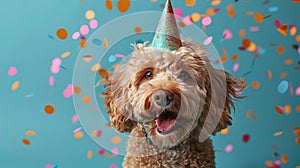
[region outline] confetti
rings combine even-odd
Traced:
[[[68,84],[64,91],[63,92],[64,97],[67,98],[71,97],[73,94],[73,85],[72,84]]]
[[[54,85],[54,78],[55,77],[51,76],[49,78],[49,85],[52,86]]]
[[[11,76],[15,76],[17,73],[17,68],[13,66],[10,66],[10,67],[8,71],[8,75]]]
[[[278,106],[275,106],[275,110],[280,114],[284,114],[283,113],[282,107]]]
[[[296,111],[299,112],[300,112],[300,105],[296,106]]]
[[[298,86],[295,91],[296,96],[299,96],[300,94],[300,86]]]
[[[195,5],[196,4],[196,0],[185,0],[186,6],[190,6],[191,7]]]
[[[250,135],[248,134],[244,134],[242,138],[242,139],[244,143],[248,143],[250,139]]]
[[[211,3],[212,6],[216,6],[220,4],[221,2],[221,0],[212,0]]]
[[[82,25],[80,28],[80,33],[83,35],[87,35],[89,33],[89,29],[88,25]]]
[[[273,136],[279,136],[283,134],[283,132],[281,131],[274,133]]]
[[[91,62],[92,58],[93,57],[89,55],[85,55],[84,57],[83,55],[83,60],[86,62]]]
[[[56,33],[56,34],[59,39],[64,40],[68,37],[68,33],[66,29],[62,28],[61,28],[57,30]]]
[[[226,135],[228,134],[229,130],[228,128],[224,128],[226,129],[222,129],[220,132],[221,134]]]
[[[46,163],[45,168],[53,168],[52,165],[53,164],[47,164]]]
[[[106,7],[108,10],[112,10],[113,9],[113,5],[111,1],[112,0],[106,0],[106,4],[105,2]]]
[[[211,17],[207,16],[202,19],[202,24],[205,26],[207,26],[211,24],[212,22],[212,21]]]
[[[101,40],[96,38],[95,37],[92,41],[92,43],[98,46],[101,46],[102,44]]]
[[[96,29],[98,26],[98,21],[95,19],[91,20],[90,19],[89,25],[91,29]]]
[[[295,35],[297,32],[297,27],[295,26],[290,26],[290,34],[291,36],[295,36]]]
[[[283,35],[283,36],[287,36],[288,26],[285,24],[281,25],[278,29],[277,27],[277,31]]]
[[[252,32],[256,32],[260,30],[258,26],[252,26],[248,29]]]
[[[239,55],[236,54],[232,55],[231,59],[232,57],[232,61],[237,61],[239,57],[237,56]]]
[[[300,42],[300,35],[297,35],[295,38],[296,41],[299,42]]]
[[[23,139],[22,140],[23,144],[28,146],[29,145],[32,143],[27,139],[25,138]]]
[[[86,39],[85,38],[81,38],[80,44],[80,48],[85,48],[86,46]]]
[[[223,32],[223,37],[225,40],[229,40],[233,38],[232,32],[228,29],[225,29]]]
[[[95,12],[93,10],[90,10],[86,11],[85,15],[86,19],[91,20],[95,18]]]
[[[45,104],[44,111],[44,112],[50,115],[54,113],[55,111],[55,107],[53,105],[49,104],[47,104],[46,106]]]
[[[76,133],[80,131],[81,129],[81,127],[78,127],[80,128],[75,128],[77,129],[73,130],[73,133]]]
[[[96,64],[95,64],[91,67],[91,71],[96,72],[99,70],[100,70],[101,67],[99,63],[98,63]]]
[[[91,135],[98,138],[101,137],[102,133],[102,131],[100,130],[93,130],[91,133]]]
[[[288,158],[287,158],[286,154],[282,154],[281,157],[281,162],[285,164],[288,162]]]
[[[73,32],[72,39],[74,40],[78,39],[80,37],[80,33],[79,32],[75,32],[74,34]]]
[[[246,31],[243,29],[242,28],[239,32],[239,36],[242,37],[244,37],[246,35]]]
[[[210,36],[206,38],[203,43],[204,46],[211,44],[211,43],[213,39],[213,38],[214,37]]]
[[[111,63],[116,61],[117,60],[115,56],[114,55],[110,55],[108,58],[108,61]]]
[[[113,148],[112,151],[112,155],[114,156],[116,156],[120,153],[119,152],[117,148]]]
[[[237,63],[236,62],[233,66],[233,71],[236,72],[239,68],[239,64]]]
[[[17,90],[20,84],[20,82],[18,81],[16,81],[12,84],[11,89],[12,90],[14,91]]]
[[[287,105],[283,108],[286,114],[290,114],[291,112],[291,106],[289,105]]]
[[[78,115],[74,115],[72,118],[72,122],[75,123],[77,122],[79,118]]]
[[[118,58],[125,58],[126,56],[122,54],[115,54],[115,57]]]
[[[80,94],[81,92],[81,88],[78,86],[75,86],[73,87],[74,91],[75,94]]]
[[[273,165],[272,161],[266,160],[265,163],[265,165],[269,167],[273,166]]]
[[[82,99],[83,103],[88,104],[92,103],[91,102],[91,98],[87,95],[83,96]]]
[[[104,38],[103,42],[104,44],[104,46],[107,50],[108,46],[108,43],[106,38]]]
[[[285,51],[285,47],[283,46],[278,46],[276,51],[280,54],[283,54]]]
[[[255,13],[254,18],[257,23],[262,23],[264,19],[264,15],[260,13]]]
[[[36,132],[34,131],[27,131],[24,133],[28,136],[35,136],[36,134]]]
[[[74,137],[77,139],[81,139],[83,137],[83,133],[81,132],[76,132],[75,134],[74,132]]]
[[[69,51],[64,53],[61,55],[61,58],[65,58],[69,56],[70,56],[70,52]]]
[[[114,164],[112,164],[108,167],[111,168],[118,168],[118,166]]]
[[[280,82],[277,88],[277,90],[280,94],[284,94],[288,89],[288,81],[284,80]]]
[[[258,81],[254,81],[252,82],[252,86],[254,89],[258,89],[260,87],[260,83]]]
[[[269,12],[277,12],[279,9],[280,8],[276,6],[272,6],[270,7],[269,8]]]
[[[180,8],[174,8],[173,11],[174,15],[176,20],[180,20],[182,18],[183,12],[182,14],[182,9]]]
[[[225,152],[229,153],[230,152],[233,150],[233,145],[230,144],[225,147]]]
[[[193,13],[191,16],[191,20],[192,22],[196,22],[200,21],[201,17],[202,16],[198,13]]]
[[[134,31],[136,34],[140,34],[142,32],[142,28],[140,26],[136,26],[134,29]]]
[[[103,149],[99,149],[98,154],[100,155],[104,155],[105,154],[105,150]]]
[[[117,136],[113,136],[115,137],[112,137],[111,141],[113,142],[111,143],[118,144],[121,142],[121,138]]]
[[[269,80],[272,79],[272,71],[270,70],[268,70],[268,78]]]
[[[127,11],[129,9],[130,5],[130,0],[118,0],[117,7],[118,5],[118,10],[123,13]]]
[[[60,66],[62,62],[60,58],[55,58],[52,60],[52,64],[50,69],[53,74],[57,74],[60,70]]]
[[[299,145],[300,145],[300,137],[296,137],[295,140],[296,144]]]
[[[93,154],[93,153],[90,149],[87,153],[87,158],[90,159],[92,158]]]

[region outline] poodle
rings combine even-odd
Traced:
[[[104,103],[107,107],[107,112],[110,116],[111,126],[121,133],[126,132],[130,133],[127,146],[127,152],[123,163],[123,167],[128,168],[191,167],[199,168],[215,168],[214,151],[210,137],[228,126],[232,124],[230,115],[234,105],[233,100],[244,98],[239,93],[247,86],[242,78],[238,80],[223,70],[217,69],[211,65],[208,54],[202,46],[189,41],[181,40],[179,35],[170,0],[168,0],[155,36],[152,45],[142,44],[133,44],[134,50],[130,58],[125,61],[107,80]]]

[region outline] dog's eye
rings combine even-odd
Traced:
[[[152,78],[153,74],[152,75],[152,71],[148,71],[146,72],[144,77],[148,79]]]
[[[179,76],[179,78],[184,80],[185,79],[191,78],[190,77],[190,75],[186,72],[185,71],[181,72],[181,74]]]

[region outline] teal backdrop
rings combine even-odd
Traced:
[[[154,11],[162,11],[163,0],[136,0],[130,1],[129,9],[122,13],[118,8],[118,0],[111,0],[113,8],[109,11],[104,0],[81,0],[71,1],[47,0],[43,1],[33,0],[23,1],[11,0],[2,2],[0,6],[0,49],[0,167],[13,168],[107,168],[121,167],[123,156],[114,154],[109,150],[93,141],[89,136],[93,136],[97,133],[86,132],[77,119],[72,97],[63,94],[69,84],[72,84],[73,69],[80,50],[80,43],[82,36],[75,40],[71,36],[79,30],[82,25],[90,23],[85,15],[88,10],[93,10],[98,24],[97,29],[90,29],[89,33],[83,36],[87,39],[99,28],[113,19],[135,12]],[[184,0],[173,0],[173,7],[182,9],[183,17],[190,16],[194,13],[205,14],[210,8],[216,12],[211,16],[213,22],[204,29],[207,36],[212,36],[215,47],[223,61],[224,69],[238,77],[243,77],[248,84],[247,89],[242,93],[248,97],[236,103],[236,109],[233,115],[233,126],[212,138],[216,151],[216,163],[218,168],[253,168],[272,167],[295,168],[300,165],[300,135],[296,128],[300,128],[300,48],[300,2],[289,0],[266,1],[225,0],[214,7],[211,1],[203,0],[197,0],[193,6],[187,6]],[[124,53],[130,53],[131,49],[127,43],[110,49],[109,54]],[[251,39],[258,49],[257,53],[242,48],[242,40]],[[60,58],[62,62],[59,73],[53,73],[50,69],[53,58]],[[64,41],[55,34],[59,28],[64,28],[68,33],[68,37]],[[112,143],[117,143],[116,139],[112,140],[105,136],[106,132],[102,130],[101,135],[99,131],[97,136]],[[48,103],[56,108],[53,114],[46,113],[44,109]],[[284,29],[284,23],[288,28],[286,37],[278,31],[277,27]],[[114,58],[107,58],[105,67],[114,65]],[[254,19],[260,12],[265,18],[261,23]],[[228,40],[228,34],[223,34],[225,29],[231,30],[232,38]],[[121,26],[112,29],[111,33],[123,30]],[[235,14],[232,18],[228,14],[228,10],[235,10]],[[203,29],[202,20],[193,23]],[[105,45],[104,39],[94,43],[101,46]],[[49,79],[52,75],[54,79],[54,85],[49,85]],[[62,53],[71,52],[66,58],[61,58]],[[293,26],[298,28],[299,32],[293,33]],[[245,30],[246,35],[242,36],[241,29]],[[276,19],[280,21],[281,25],[275,24]],[[103,106],[99,97],[98,91],[99,106]],[[136,43],[145,39],[134,39]],[[238,54],[238,59],[231,57]],[[136,23],[137,27],[142,23]],[[147,33],[147,38],[151,39]]]

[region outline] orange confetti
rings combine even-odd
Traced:
[[[87,158],[90,159],[92,158],[93,154],[93,153],[90,149],[87,153]]]
[[[221,2],[221,0],[212,0],[211,4],[212,6],[216,6],[220,4]]]
[[[294,133],[296,136],[300,136],[300,128],[296,128],[294,131]]]
[[[130,0],[119,0],[117,4],[119,11],[123,13],[127,11],[129,9],[130,5]]]
[[[61,28],[57,30],[56,33],[56,34],[59,39],[64,40],[68,37],[68,33],[66,29],[62,28]]]
[[[300,42],[300,35],[297,35],[295,38],[296,41],[299,42]]]
[[[105,2],[106,7],[108,10],[112,10],[113,9],[113,5],[111,1],[112,0],[106,0],[106,4]]]
[[[286,155],[284,153],[283,155],[282,153],[281,158],[282,163],[286,164],[288,161],[288,159]]]
[[[191,16],[191,21],[193,22],[197,22],[201,19],[201,15],[198,13],[193,13]]]
[[[113,136],[115,137],[112,137],[111,141],[113,142],[111,143],[118,144],[121,142],[121,138],[117,136]]]
[[[233,55],[232,54],[232,59],[233,61],[237,61],[239,57],[238,56],[237,54]]]
[[[242,47],[247,48],[251,45],[251,41],[248,39],[246,38],[242,40]]]
[[[65,58],[69,56],[70,54],[70,52],[66,52],[62,54],[61,57],[61,58]]]
[[[275,106],[275,109],[279,114],[283,114],[282,108],[279,106]]]
[[[184,28],[185,26],[185,25],[182,21],[178,23],[179,27]]]
[[[83,60],[86,62],[90,62],[92,60],[92,56],[88,55],[84,55],[86,56],[83,56]]]
[[[78,86],[74,86],[73,89],[75,94],[80,94],[81,92],[81,88]]]
[[[300,105],[296,106],[296,111],[299,112],[300,112]]]
[[[55,107],[52,105],[51,104],[47,104],[44,108],[44,110],[46,113],[51,115],[52,114],[55,112]]]
[[[102,68],[98,71],[98,73],[100,77],[105,79],[108,80],[110,73],[106,70]]]
[[[24,133],[28,136],[33,136],[37,134],[33,131],[27,131]]]
[[[300,137],[296,137],[295,141],[297,145],[300,145]]]
[[[83,133],[81,132],[76,132],[75,134],[74,132],[74,137],[77,139],[81,139],[83,137]]]
[[[262,23],[264,19],[264,18],[263,14],[259,13],[256,13],[254,16],[255,21],[258,23]]]
[[[230,4],[226,6],[226,9],[229,10],[233,10],[234,8],[233,4]]]
[[[140,34],[142,32],[142,28],[138,26],[137,27],[136,26],[134,30],[136,34]]]
[[[17,89],[19,86],[20,82],[19,81],[15,81],[11,87],[11,91],[12,89],[13,91]]]
[[[23,144],[28,145],[32,144],[31,143],[28,139],[24,138],[25,139],[22,139]]]
[[[286,78],[287,74],[286,70],[284,73],[283,71],[280,75],[280,78]]]
[[[215,14],[214,9],[210,8],[208,8],[206,12],[207,15],[212,16]]]
[[[223,129],[219,132],[224,135],[228,134],[229,130],[228,128],[224,128],[226,129]]]
[[[293,62],[293,60],[291,59],[287,59],[283,62],[287,65],[291,65]]]
[[[108,43],[106,38],[104,38],[103,42],[104,44],[104,46],[107,50],[108,46]]]
[[[221,56],[221,62],[224,63],[228,60],[226,55],[222,55],[224,56]]]
[[[285,47],[283,46],[279,46],[277,47],[277,51],[279,54],[283,54],[285,51]]]
[[[194,6],[196,4],[196,0],[186,0],[185,3],[186,1],[186,6]]]
[[[242,37],[244,37],[246,35],[246,31],[243,29],[242,28],[239,32],[239,36]]]
[[[249,109],[246,114],[247,118],[251,117],[252,113],[251,109],[250,111]]]
[[[279,136],[283,134],[283,132],[281,131],[274,133],[273,136]]]
[[[260,83],[258,81],[254,81],[252,82],[252,86],[254,89],[258,89],[260,87]]]
[[[257,121],[257,117],[256,114],[253,114],[253,120],[256,121]]]
[[[279,28],[277,28],[277,31],[282,34],[282,35],[287,36],[288,28],[289,27],[285,24],[284,24]]]
[[[273,166],[273,165],[272,161],[268,160],[266,160],[265,163],[266,166],[269,167]]]
[[[82,38],[80,41],[80,48],[85,48],[86,46],[86,40]]]
[[[291,106],[287,105],[284,107],[284,110],[286,114],[290,114],[291,112]]]
[[[249,11],[245,13],[250,16],[254,15],[254,12],[253,11]]]
[[[103,155],[109,158],[113,158],[110,154],[106,153],[103,154]]]
[[[270,70],[268,70],[268,78],[269,80],[272,79],[272,71]]]
[[[300,2],[300,0],[292,0],[292,2],[296,3]]]
[[[82,99],[83,103],[88,104],[92,103],[91,102],[91,98],[87,95],[83,96]]]
[[[228,13],[229,18],[230,17],[234,17],[236,13],[235,10],[229,10]]]

